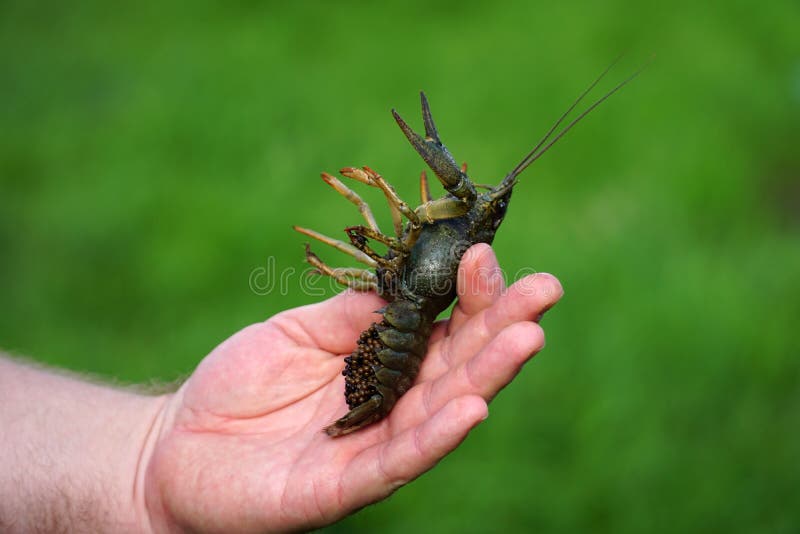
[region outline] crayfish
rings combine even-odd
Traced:
[[[386,198],[392,216],[394,235],[390,236],[381,231],[369,206],[359,195],[334,176],[322,172],[322,179],[359,209],[367,224],[345,228],[349,243],[298,226],[294,229],[348,254],[374,270],[329,267],[306,245],[306,261],[318,271],[355,290],[376,292],[389,303],[378,312],[384,317],[360,334],[355,351],[345,359],[345,399],[351,411],[324,429],[331,436],[345,435],[384,418],[403,394],[412,386],[422,363],[435,319],[456,298],[456,277],[461,256],[474,243],[491,243],[505,216],[518,175],[537,159],[588,113],[640,73],[641,68],[596,101],[555,135],[556,130],[571,112],[612,67],[613,62],[573,103],[541,140],[496,186],[477,185],[467,176],[465,164],[460,167],[440,139],[425,93],[420,94],[425,136],[418,134],[392,109],[393,116],[405,136],[448,192],[441,198],[432,199],[425,171],[420,176],[421,205],[412,209],[380,174],[368,167],[340,169],[343,176],[381,190]],[[384,244],[388,251],[381,255],[370,247],[369,240]]]

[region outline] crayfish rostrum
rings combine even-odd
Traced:
[[[457,272],[461,256],[474,243],[491,243],[506,214],[508,204],[519,174],[546,151],[584,116],[638,74],[639,70],[596,101],[560,131],[553,135],[564,119],[608,71],[610,66],[588,87],[550,129],[544,137],[502,181],[494,187],[474,184],[467,175],[465,165],[459,166],[441,141],[425,95],[420,93],[425,136],[418,134],[393,110],[392,114],[406,137],[447,191],[442,198],[432,199],[425,171],[420,176],[421,204],[412,209],[383,177],[369,167],[345,167],[340,172],[343,176],[381,190],[388,201],[395,233],[391,237],[380,230],[369,206],[359,195],[334,176],[322,172],[322,179],[358,208],[367,224],[345,228],[350,243],[334,239],[305,228],[295,227],[297,231],[332,246],[374,269],[332,268],[326,264],[306,246],[306,261],[320,272],[353,289],[376,292],[389,303],[377,312],[383,315],[383,321],[374,323],[360,335],[355,351],[345,359],[345,399],[351,410],[324,430],[331,436],[341,436],[380,420],[390,412],[397,401],[413,384],[427,349],[427,345],[435,319],[455,299]],[[379,254],[368,245],[370,239],[386,246],[386,253]]]

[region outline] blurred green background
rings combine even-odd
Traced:
[[[494,182],[513,166],[581,90],[622,50],[629,53],[600,89],[611,87],[654,52],[658,58],[645,74],[605,104],[525,173],[494,246],[509,277],[524,268],[553,272],[562,279],[567,295],[544,322],[549,345],[492,404],[490,416],[451,457],[395,496],[332,527],[330,532],[359,530],[473,532],[527,528],[548,532],[796,532],[800,527],[800,345],[797,326],[800,308],[800,8],[796,1],[647,4],[620,0],[580,5],[550,2],[406,2],[373,8],[358,3],[158,2],[1,2],[0,20],[0,348],[46,362],[129,382],[169,380],[188,373],[217,343],[245,325],[319,298],[301,291],[302,242],[289,225],[300,224],[333,234],[360,220],[355,209],[318,180],[319,171],[368,163],[389,178],[405,198],[415,198],[421,164],[388,114],[393,106],[418,128],[418,90],[426,89],[444,141],[477,181]],[[285,291],[259,295],[249,289],[249,275],[273,259],[277,272],[295,268]],[[382,201],[365,193],[386,222]],[[344,259],[325,250],[331,264]]]

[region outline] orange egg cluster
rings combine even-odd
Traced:
[[[351,355],[345,358],[346,366],[342,373],[345,377],[345,395],[348,406],[352,409],[364,403],[377,392],[375,385],[377,381],[373,365],[381,365],[376,353],[385,347],[378,336],[375,323],[369,328],[362,333],[357,342],[357,347]],[[380,326],[388,326],[384,321]]]

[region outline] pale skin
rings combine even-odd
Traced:
[[[154,396],[95,384],[0,357],[0,530],[12,532],[47,531],[182,532],[264,532],[311,529],[331,523],[371,503],[378,501],[428,470],[461,443],[472,428],[488,417],[487,403],[517,375],[524,363],[544,346],[544,334],[537,320],[563,295],[559,282],[549,274],[529,275],[505,289],[499,276],[486,276],[499,270],[492,248],[477,244],[464,255],[459,272],[459,300],[449,320],[437,323],[418,379],[385,420],[335,440],[321,430],[347,411],[343,396],[343,357],[352,351],[359,332],[380,317],[373,313],[383,302],[373,293],[345,292],[323,302],[286,311],[263,322],[245,328],[215,348],[176,393]]]

